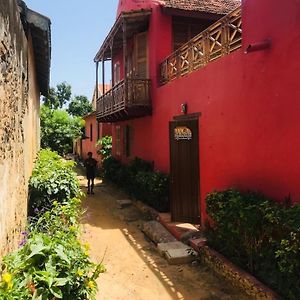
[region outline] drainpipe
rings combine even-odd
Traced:
[[[266,39],[266,40],[256,43],[250,44],[246,47],[245,54],[246,54],[257,51],[266,50],[270,48],[271,46],[271,41],[270,39]]]

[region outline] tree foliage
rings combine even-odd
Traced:
[[[41,110],[41,144],[42,148],[49,148],[54,151],[56,151],[60,154],[65,154],[72,151],[73,140],[81,136],[81,129],[84,125],[84,121],[78,117],[73,117],[69,115],[66,111],[62,110],[54,110],[50,108],[46,105],[42,105]]]
[[[67,110],[70,115],[75,116],[83,117],[85,115],[93,111],[92,105],[91,104],[86,96],[79,95],[81,96],[75,96],[70,102]]]
[[[59,84],[54,89],[53,87],[49,89],[48,96],[43,99],[44,104],[48,107],[52,109],[57,109],[61,108],[70,101],[72,94],[71,90],[71,86],[67,83],[63,82]]]
[[[97,149],[97,153],[102,156],[103,161],[104,160],[111,156],[112,146],[112,136],[103,136],[102,138],[97,141],[96,145],[95,145]]]

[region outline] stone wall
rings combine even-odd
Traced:
[[[31,172],[34,158],[37,150],[37,138],[32,138],[37,136],[37,127],[34,123],[36,123],[38,118],[39,93],[36,93],[34,68],[30,52],[31,45],[27,40],[20,18],[20,12],[15,0],[0,0],[0,256],[5,253],[17,247],[20,237],[20,233],[23,229],[25,224],[27,213],[27,199],[28,191],[27,182]],[[29,86],[29,77],[33,79],[30,80],[32,86]]]

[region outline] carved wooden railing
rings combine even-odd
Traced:
[[[113,88],[97,99],[97,119],[109,118],[111,116],[118,113],[126,113],[130,108],[139,107],[151,107],[150,88],[150,79],[145,79],[127,78],[121,81],[113,87]]]
[[[228,54],[241,47],[242,41],[242,31],[241,8],[238,8],[221,19],[196,36],[173,53],[162,62],[160,66],[160,83],[165,84],[174,79],[185,75],[204,66],[210,62],[223,56]]]
[[[151,105],[150,90],[150,85],[151,81],[148,79],[128,79],[130,78],[126,79],[127,89],[127,100],[128,98],[127,105],[130,106],[134,105],[143,106],[147,106]]]

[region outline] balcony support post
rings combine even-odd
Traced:
[[[106,94],[105,93],[105,61],[103,56],[102,61],[102,95]]]
[[[126,20],[127,19],[123,18],[123,22],[122,26],[123,32],[123,65],[124,77],[124,81],[125,87],[124,85],[125,91],[125,106],[127,106],[128,100],[127,81],[126,76],[127,78],[127,35]]]
[[[110,45],[111,57],[111,78],[112,82],[111,83],[111,87],[113,87],[115,85],[114,70],[113,52],[113,40],[112,40]]]
[[[111,88],[113,88],[115,84],[114,72],[114,68],[113,53],[113,39],[112,39],[110,44],[111,58]],[[114,107],[114,92],[112,89],[112,101]]]
[[[99,79],[98,77],[99,69],[99,61],[97,61],[96,64],[96,102],[99,97],[98,83]]]

